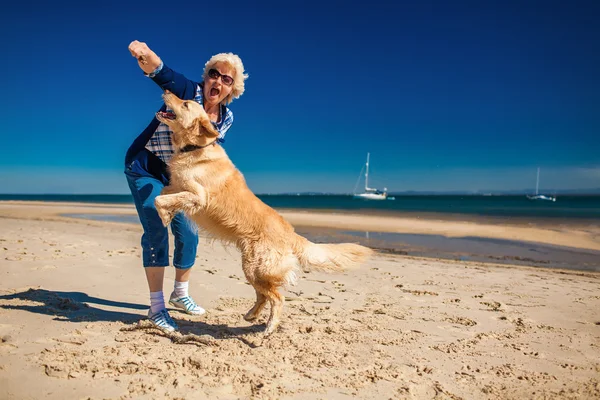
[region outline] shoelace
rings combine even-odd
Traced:
[[[169,326],[174,327],[175,325],[174,321],[172,319],[166,310],[161,310],[161,311],[151,317],[152,321],[154,321],[157,325],[162,326]]]
[[[178,300],[181,301],[183,303],[186,308],[187,311],[197,308],[197,305],[190,296],[187,296],[180,299]]]

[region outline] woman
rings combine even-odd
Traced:
[[[159,328],[172,332],[178,329],[165,306],[163,291],[164,268],[169,266],[168,231],[162,224],[155,208],[154,201],[169,181],[167,164],[173,153],[173,147],[171,143],[171,133],[168,126],[153,118],[150,124],[134,141],[127,152],[125,163],[125,172],[144,231],[141,241],[143,253],[143,262],[150,292],[151,307],[148,313],[149,320]],[[247,77],[241,59],[232,53],[223,53],[213,56],[205,65],[202,82],[198,83],[188,79],[172,70],[143,42],[133,41],[129,46],[130,54],[136,58],[142,71],[164,90],[168,90],[181,99],[188,100],[193,99],[202,105],[219,133],[221,142],[233,121],[233,115],[227,106],[232,100],[242,95],[245,89],[244,82]],[[192,315],[201,315],[205,313],[204,309],[197,305],[188,292],[188,287],[191,270],[195,260],[198,241],[197,233],[184,216],[180,214],[173,219],[171,226],[175,244],[173,264],[176,269],[174,289],[169,298],[170,304]],[[167,111],[164,103],[160,111]]]

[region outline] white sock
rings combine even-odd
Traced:
[[[163,291],[160,291],[156,292],[150,292],[151,309],[151,313],[154,314],[166,308],[163,295]]]
[[[174,294],[176,298],[186,297],[188,296],[188,292],[189,282],[183,282],[175,281],[174,288]]]

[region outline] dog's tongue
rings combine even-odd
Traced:
[[[159,113],[163,118],[170,119],[176,119],[176,115],[174,113],[170,112],[159,112]]]
[[[219,92],[219,90],[215,88],[211,88],[210,93],[211,96],[218,96]]]

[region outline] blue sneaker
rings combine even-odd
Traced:
[[[169,304],[179,309],[188,314],[197,316],[205,314],[206,310],[199,306],[194,301],[191,296],[179,297],[179,298],[175,296],[175,293],[172,293],[170,297]]]
[[[157,327],[164,330],[168,332],[173,332],[179,329],[175,322],[170,316],[167,309],[164,309],[154,314],[151,313],[151,310],[149,310],[148,315],[149,320]]]

